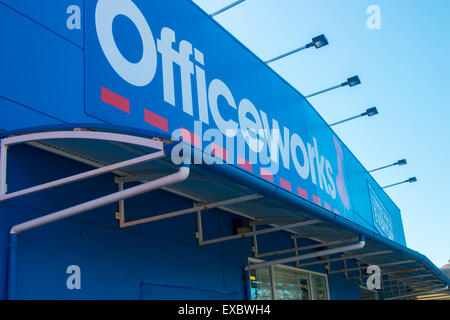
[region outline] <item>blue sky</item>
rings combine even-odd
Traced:
[[[335,127],[336,132],[368,170],[406,158],[409,165],[391,168],[372,174],[381,185],[387,185],[416,175],[419,183],[402,185],[386,190],[390,196],[401,209],[408,247],[423,253],[439,267],[445,264],[450,258],[450,170],[448,164],[450,153],[450,0],[419,1],[414,0],[355,0],[351,1],[337,0],[247,0],[214,18],[263,60],[267,59],[309,42],[312,37],[324,32],[331,44],[319,50],[311,49],[303,51],[271,64],[274,69],[302,93],[307,94],[343,82],[348,77],[358,73],[363,83],[357,87],[340,89],[309,99],[315,108],[330,123],[358,114],[373,106],[377,107],[380,114],[372,118],[364,117]],[[381,30],[369,30],[366,25],[368,15],[365,10],[371,5],[377,5],[381,10]],[[205,12],[213,12],[234,1],[228,0],[194,0]]]

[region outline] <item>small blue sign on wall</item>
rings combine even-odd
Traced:
[[[393,221],[391,216],[388,211],[384,208],[382,203],[371,186],[370,183],[368,186],[369,190],[370,200],[373,217],[374,226],[379,233],[384,236],[391,240],[394,240],[394,232]]]

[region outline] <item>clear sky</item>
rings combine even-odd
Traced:
[[[329,123],[358,114],[373,106],[377,107],[380,114],[371,118],[365,117],[335,127],[335,131],[366,168],[371,169],[406,158],[408,162],[406,166],[390,168],[373,174],[375,178],[382,186],[417,176],[419,183],[402,185],[386,190],[401,210],[408,247],[424,254],[439,267],[447,263],[450,257],[450,122],[450,0],[444,0],[315,0],[248,0],[214,18],[258,56],[263,59],[268,59],[307,43],[314,36],[324,32],[331,44],[319,50],[309,49],[275,62],[271,66],[284,78],[305,95],[345,81],[347,77],[358,74],[363,84],[353,88],[342,88],[310,99],[311,103]],[[381,11],[381,30],[369,30],[365,24],[369,16],[366,11],[370,5],[377,5]],[[229,4],[235,0],[194,0],[206,12],[211,13]]]

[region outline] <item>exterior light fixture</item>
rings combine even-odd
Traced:
[[[311,42],[303,46],[290,51],[268,60],[264,61],[267,64],[275,61],[290,55],[308,48],[314,47],[318,49],[325,46],[329,44],[328,40],[324,34],[321,34],[321,35],[314,37]]]
[[[358,85],[361,84],[361,81],[358,75],[346,79],[348,80],[338,85],[325,89],[309,95],[308,95],[304,97],[309,98],[326,92],[342,87],[346,86],[353,87]]]
[[[235,6],[245,1],[246,0],[239,0],[237,1],[236,1],[221,9],[216,11],[215,12],[210,14],[210,17],[213,17],[229,9],[230,9]]]
[[[359,76],[355,76],[348,78],[346,82],[340,85],[342,86],[349,85],[351,87],[361,84],[361,82],[359,78]]]
[[[312,45],[317,49],[318,49],[325,46],[329,44],[328,40],[324,34],[322,34],[313,38],[311,43],[307,45],[308,47]]]
[[[373,107],[368,109],[364,112],[359,115],[354,116],[337,122],[332,124],[330,124],[330,127],[346,122],[357,118],[365,116],[369,116],[370,117],[378,114],[378,111],[376,107]]]
[[[390,167],[398,165],[399,166],[406,165],[407,163],[406,159],[402,159],[395,162],[395,163],[380,167],[369,171],[369,172],[373,172],[384,169]]]
[[[416,177],[412,177],[404,181],[396,183],[383,187],[382,188],[384,189],[398,185],[406,183],[413,183],[417,182],[417,178]]]

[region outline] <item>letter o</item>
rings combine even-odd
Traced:
[[[156,72],[157,62],[157,55],[154,38],[146,19],[136,5],[131,0],[99,0],[96,7],[95,14],[95,20],[97,35],[103,51],[107,59],[116,73],[126,81],[136,86],[145,86],[151,82]],[[120,52],[116,44],[112,30],[112,25],[114,18],[118,15],[123,15],[129,18],[135,25],[141,37],[143,45],[143,52],[141,60],[137,63],[133,63],[127,60]]]
[[[291,138],[290,146],[291,148],[292,159],[297,172],[303,179],[307,179],[309,175],[309,165],[308,154],[305,145],[303,141],[299,135],[294,133]],[[300,147],[300,149],[302,153],[304,162],[301,166],[298,161],[297,154],[297,147]]]

